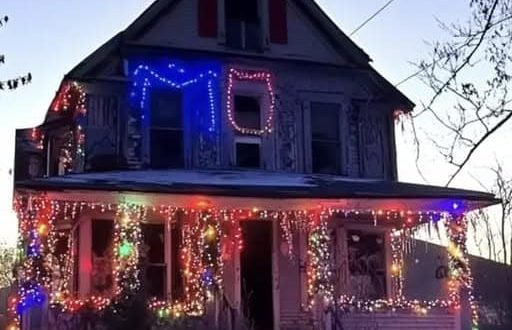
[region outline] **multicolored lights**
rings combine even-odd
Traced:
[[[198,203],[197,208],[178,208],[171,205],[131,204],[127,203],[111,204],[84,202],[50,201],[43,195],[22,196],[18,194],[15,205],[20,219],[20,232],[26,252],[19,274],[20,289],[17,296],[11,300],[11,310],[14,316],[12,326],[19,326],[20,317],[33,307],[38,306],[49,300],[52,307],[73,314],[84,309],[100,311],[136,292],[141,284],[139,258],[141,246],[141,223],[147,222],[148,214],[161,214],[166,221],[174,221],[179,216],[181,223],[182,240],[179,257],[184,283],[183,297],[178,299],[148,301],[148,308],[160,319],[172,319],[190,316],[199,316],[205,313],[207,303],[224,288],[223,277],[224,261],[230,259],[234,249],[242,249],[243,245],[239,221],[255,219],[279,221],[283,241],[293,244],[292,236],[299,231],[307,234],[306,263],[308,307],[321,306],[339,306],[342,311],[355,311],[370,312],[407,310],[422,316],[432,309],[457,310],[460,305],[460,296],[457,290],[461,287],[472,288],[472,280],[466,256],[463,218],[451,218],[449,214],[428,212],[365,210],[361,211],[326,208],[307,210],[274,211],[251,208],[223,210],[209,207],[207,203]],[[114,212],[114,235],[113,260],[114,290],[110,296],[79,299],[71,293],[70,281],[71,275],[67,274],[65,284],[55,291],[49,269],[60,265],[51,264],[49,256],[55,249],[55,224],[62,219],[74,222],[84,212]],[[345,296],[336,299],[331,266],[331,237],[328,225],[334,217],[341,221],[345,218],[390,225],[395,228],[390,234],[392,261],[390,271],[393,281],[393,298],[381,300],[367,301]],[[402,290],[404,238],[412,233],[412,227],[439,217],[448,220],[451,240],[448,250],[452,260],[450,264],[453,283],[449,300],[423,301],[404,299]],[[72,273],[72,242],[68,242],[67,260],[62,271]],[[476,330],[478,324],[478,309],[472,294],[469,301],[473,312],[473,325]]]
[[[272,134],[276,103],[272,74],[268,72],[262,71],[243,70],[232,68],[229,71],[227,81],[226,100],[227,98],[226,105],[228,119],[235,130],[242,134],[256,135]],[[240,127],[237,123],[234,112],[235,84],[241,81],[245,81],[255,83],[261,83],[265,84],[268,91],[269,102],[269,106],[263,128],[261,129],[257,129]]]

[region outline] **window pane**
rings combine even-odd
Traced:
[[[164,249],[164,224],[143,224],[142,227],[142,234],[144,243],[142,248],[144,253],[144,256],[150,264],[161,264],[165,262]]]
[[[362,299],[378,299],[386,297],[386,270],[385,255],[384,236],[380,234],[371,234],[353,230],[347,232],[350,282],[350,286],[351,294]]]
[[[112,220],[92,220],[92,261],[91,284],[91,290],[93,295],[108,295],[111,291],[113,287],[112,268],[113,234],[114,225]]]
[[[252,168],[260,168],[261,165],[260,160],[260,145],[253,143],[236,143],[236,156],[237,166],[241,167]]]
[[[323,103],[311,103],[311,130],[313,139],[317,139],[337,141],[339,140],[339,105],[335,104]]]
[[[143,243],[141,247],[141,257],[145,276],[144,287],[150,297],[164,298],[166,292],[165,288],[166,278],[165,253],[164,224],[142,224],[142,238]]]
[[[145,272],[145,280],[144,287],[148,295],[153,298],[164,299],[166,295],[165,285],[166,279],[166,266],[159,266],[147,265]]]
[[[231,19],[235,19],[248,22],[253,22],[257,21],[259,16],[258,13],[258,0],[225,0],[225,8],[226,18]]]
[[[253,97],[237,95],[235,98],[235,119],[239,126],[245,128],[260,129],[261,123],[260,110],[260,106],[258,98]]]
[[[172,244],[171,251],[171,263],[172,285],[172,290],[171,295],[174,300],[178,300],[184,297],[182,270],[181,266],[182,262],[180,256],[180,250],[182,237],[181,232],[176,223],[174,223],[171,232],[171,240]]]
[[[184,168],[183,137],[183,131],[177,131],[153,129],[151,131],[151,168]]]
[[[151,126],[154,127],[179,128],[183,128],[182,109],[182,95],[180,91],[176,90],[161,90],[152,92],[151,97]]]
[[[241,49],[243,48],[242,33],[242,21],[241,21],[237,19],[227,19],[226,22],[226,45],[229,47],[237,49]]]
[[[245,49],[248,50],[260,50],[261,48],[261,37],[260,26],[259,22],[255,21],[257,22],[247,22],[245,26]]]
[[[314,173],[329,174],[338,174],[339,172],[340,156],[339,145],[338,143],[324,142],[320,142],[312,141],[312,164]]]

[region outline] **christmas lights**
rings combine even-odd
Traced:
[[[317,298],[322,297],[324,306],[328,306],[332,303],[334,296],[334,288],[332,278],[330,248],[329,244],[330,238],[327,227],[327,212],[323,211],[312,221],[308,239],[307,257],[308,255],[307,269],[309,308],[313,307]]]
[[[229,121],[234,129],[240,133],[252,135],[263,135],[272,133],[276,102],[272,76],[270,73],[262,71],[243,70],[232,68],[229,71],[227,81],[227,99],[226,107]],[[236,81],[247,81],[251,82],[264,83],[267,88],[270,103],[266,119],[264,121],[264,127],[260,129],[245,128],[241,127],[237,124],[234,112],[234,99],[235,95],[234,91],[234,85]]]
[[[151,89],[158,88],[164,88],[180,90],[184,93],[185,108],[189,111],[197,116],[198,122],[202,122],[202,118],[208,118],[207,122],[201,125],[207,132],[214,133],[218,132],[218,102],[217,98],[218,92],[218,74],[219,70],[216,64],[206,64],[198,65],[194,63],[182,64],[174,63],[170,63],[166,65],[157,65],[156,67],[146,64],[141,64],[137,66],[132,75],[133,82],[132,89],[132,98],[136,100],[135,102],[142,111],[141,117],[144,121],[149,119],[148,99]]]
[[[365,313],[382,312],[410,311],[420,315],[426,315],[431,309],[451,309],[458,308],[458,305],[451,300],[434,300],[430,301],[424,300],[387,299],[371,300],[361,300],[351,296],[342,296],[338,299],[337,304],[342,312],[361,312]]]
[[[44,148],[44,144],[45,134],[40,131],[41,130],[37,128],[33,128],[31,133],[31,137],[32,141],[36,143],[36,148],[40,150],[43,150]]]
[[[20,238],[24,259],[18,274],[20,288],[17,296],[10,300],[10,309],[14,316],[12,326],[19,326],[20,316],[35,306],[39,306],[49,299],[51,307],[74,314],[83,310],[101,311],[127,298],[140,287],[139,253],[141,244],[141,223],[146,222],[148,212],[159,214],[167,221],[175,221],[179,216],[182,239],[179,246],[179,263],[184,282],[184,296],[177,300],[150,300],[147,307],[161,320],[204,315],[207,303],[216,293],[222,292],[224,260],[229,260],[235,251],[243,248],[240,221],[255,219],[276,221],[280,224],[283,241],[287,242],[290,255],[292,251],[294,231],[305,231],[307,235],[307,262],[306,266],[308,302],[310,308],[319,302],[323,308],[337,303],[344,311],[351,310],[365,311],[410,310],[421,315],[435,308],[457,309],[460,304],[459,288],[463,286],[472,291],[472,280],[465,249],[466,224],[462,217],[451,219],[448,213],[435,211],[423,212],[392,210],[358,210],[320,207],[308,210],[275,211],[252,208],[223,210],[211,207],[205,202],[198,202],[196,207],[181,208],[168,205],[80,202],[49,200],[43,195],[33,195],[29,196],[18,194],[15,199],[15,208],[20,219]],[[390,234],[392,261],[390,272],[392,278],[394,298],[386,300],[366,301],[348,297],[334,298],[334,291],[328,222],[344,219],[361,220],[367,223],[386,224],[394,227]],[[78,299],[70,293],[70,280],[73,267],[73,235],[69,235],[66,256],[57,263],[51,256],[55,253],[55,245],[60,234],[55,231],[55,222],[74,224],[80,214],[89,211],[114,214],[113,274],[114,280],[114,292],[109,296]],[[451,258],[450,266],[453,285],[450,289],[450,299],[446,301],[408,301],[403,298],[403,253],[405,236],[411,235],[413,227],[429,221],[437,221],[441,218],[448,220],[451,243],[448,248]],[[472,309],[474,328],[478,326],[478,314],[476,302],[470,291],[470,305]],[[53,282],[50,269],[59,268],[64,275],[62,282]]]
[[[447,230],[449,241],[447,250],[449,259],[448,265],[450,270],[449,279],[449,295],[451,300],[460,305],[460,296],[461,288],[467,289],[468,302],[471,312],[472,330],[477,330],[479,326],[479,317],[478,304],[473,293],[473,277],[471,272],[471,268],[469,264],[468,253],[466,245],[467,239],[467,221],[463,215],[455,215],[447,225]]]
[[[390,243],[392,256],[391,275],[393,292],[396,299],[403,299],[403,264],[404,242],[404,230],[399,230],[393,229],[390,233]]]
[[[59,91],[51,107],[54,112],[66,112],[71,109],[73,110],[75,115],[80,115],[84,116],[86,113],[86,94],[85,89],[82,85],[77,82],[68,82],[63,85]]]

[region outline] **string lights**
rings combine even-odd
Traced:
[[[234,129],[240,133],[252,135],[259,135],[259,136],[272,133],[273,129],[273,125],[276,103],[273,81],[271,73],[263,71],[242,70],[240,69],[230,68],[229,71],[227,81],[227,99],[226,107],[229,121]],[[260,83],[264,83],[267,87],[270,104],[266,118],[264,122],[264,127],[261,129],[257,129],[240,127],[237,123],[234,112],[234,96],[235,98],[234,88],[235,82],[239,81],[246,81]]]
[[[400,300],[403,299],[403,264],[404,242],[404,231],[402,230],[393,229],[390,233],[390,244],[392,256],[392,263],[390,273],[392,281],[392,285],[393,291],[395,298]]]
[[[205,117],[209,118],[205,128],[207,132],[213,133],[217,132],[218,112],[217,96],[218,76],[219,70],[214,64],[207,68],[197,68],[192,65],[187,66],[178,64],[173,62],[156,68],[147,64],[139,64],[133,72],[132,78],[134,79],[132,95],[142,112],[140,117],[144,120],[149,119],[148,99],[151,89],[158,88],[168,88],[190,92],[185,96],[186,102],[185,106],[192,112],[197,112],[198,118]],[[202,100],[207,100],[204,104]]]
[[[179,246],[179,264],[183,278],[183,297],[166,300],[151,299],[147,307],[161,320],[204,315],[207,303],[219,292],[223,290],[223,274],[224,262],[243,247],[240,221],[255,219],[276,221],[280,224],[283,241],[287,242],[290,254],[292,250],[294,230],[307,231],[307,257],[306,272],[308,307],[312,308],[317,302],[323,307],[338,305],[342,311],[357,311],[370,312],[408,310],[418,314],[426,314],[429,310],[440,308],[457,309],[460,304],[458,289],[462,286],[472,290],[472,280],[465,254],[465,224],[463,218],[456,218],[450,223],[449,232],[451,243],[448,248],[451,258],[450,266],[453,284],[450,288],[450,299],[430,301],[406,300],[403,296],[403,259],[404,239],[413,227],[425,222],[444,218],[450,220],[449,214],[442,212],[421,212],[390,210],[350,210],[320,207],[316,209],[280,211],[264,210],[254,208],[240,209],[219,209],[211,207],[205,202],[199,202],[196,207],[183,208],[166,205],[120,203],[116,204],[51,200],[44,195],[27,196],[18,194],[15,199],[15,208],[20,219],[20,238],[23,249],[23,261],[18,276],[20,287],[18,294],[10,302],[10,311],[14,314],[12,327],[19,327],[21,316],[33,307],[40,306],[48,300],[52,307],[70,313],[75,313],[85,310],[100,311],[128,298],[137,291],[141,284],[140,254],[142,241],[141,224],[147,222],[148,213],[161,214],[166,221],[176,221],[179,217],[182,236]],[[370,223],[391,225],[395,228],[390,234],[392,261],[390,272],[392,277],[394,297],[386,300],[367,301],[345,296],[335,299],[334,294],[331,248],[331,240],[328,223],[337,219],[361,220]],[[71,275],[73,271],[73,241],[68,237],[67,252],[61,262],[55,263],[50,255],[55,253],[59,235],[55,231],[55,223],[65,222],[73,224],[84,211],[108,212],[114,216],[113,270],[114,289],[110,296],[98,296],[78,299],[71,292]],[[65,277],[60,285],[52,285],[51,268],[60,268]],[[474,297],[470,295],[474,329],[478,327],[478,311]]]
[[[473,277],[471,272],[471,268],[469,264],[468,253],[466,245],[467,239],[467,221],[463,215],[456,215],[447,225],[447,231],[449,240],[448,247],[448,265],[450,270],[449,279],[449,296],[452,301],[460,305],[460,294],[462,287],[467,291],[468,303],[471,313],[472,330],[479,330],[479,316],[478,305],[473,293]]]
[[[330,254],[330,238],[327,227],[327,212],[321,211],[311,224],[308,240],[307,257],[308,255],[307,280],[309,301],[308,306],[310,308],[314,306],[317,298],[322,297],[324,306],[328,306],[334,301],[334,289],[331,266],[332,261]]]
[[[84,87],[79,83],[75,81],[71,81],[64,84],[59,91],[51,107],[54,112],[68,112],[71,108],[74,112],[74,115],[85,115],[87,111],[86,108],[86,92]]]

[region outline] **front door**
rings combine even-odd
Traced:
[[[252,325],[251,329],[258,330],[268,330],[273,329],[273,297],[272,274],[272,222],[268,221],[262,221],[251,220],[241,222],[243,241],[243,249],[240,256],[241,278],[241,286],[242,306],[245,317]]]

